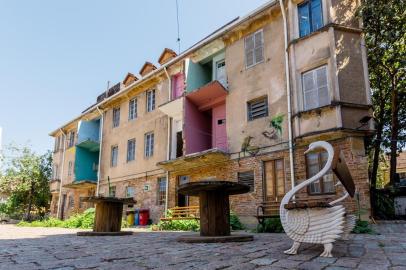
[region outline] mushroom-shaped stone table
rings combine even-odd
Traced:
[[[194,235],[179,236],[178,241],[183,242],[194,243],[205,242],[203,243],[214,242],[235,242],[252,241],[254,236],[245,234],[243,235],[231,235],[230,230],[230,211],[229,196],[246,193],[250,190],[249,186],[235,182],[214,180],[206,181],[191,182],[181,185],[177,188],[179,194],[199,197],[200,217],[200,236]]]
[[[95,218],[93,227],[93,231],[85,231],[76,233],[79,236],[111,236],[130,235],[133,233],[130,231],[121,231],[122,216],[124,204],[134,204],[137,202],[131,198],[127,198],[105,197],[98,196],[96,197],[88,197],[84,198],[84,202],[92,202],[96,204],[95,211]]]

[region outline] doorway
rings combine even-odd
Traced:
[[[285,194],[285,180],[284,159],[275,159],[277,160],[264,161],[264,174],[265,178],[264,187],[264,195],[265,201],[269,201],[280,202]]]
[[[62,202],[61,209],[60,208],[61,213],[60,216],[63,221],[64,219],[64,213],[66,202],[67,195],[65,193],[62,198]]]
[[[220,82],[226,89],[227,85],[227,79],[226,72],[225,59],[216,62],[216,80]]]
[[[190,206],[189,205],[189,197],[178,193],[177,196],[177,206],[182,207]],[[184,184],[189,183],[190,181],[190,177],[188,176],[179,176],[178,179],[178,186]]]

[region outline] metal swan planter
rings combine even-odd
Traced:
[[[355,188],[350,174],[343,158],[340,154],[334,155],[334,149],[329,143],[322,141],[317,141],[309,145],[309,149],[305,153],[320,148],[326,149],[328,156],[326,164],[320,172],[296,186],[285,195],[281,201],[280,208],[280,217],[282,225],[286,233],[294,242],[291,248],[285,251],[286,254],[296,255],[301,243],[324,244],[324,250],[320,256],[323,257],[332,257],[332,253],[333,243],[341,237],[345,240],[355,225],[355,216],[345,216],[345,209],[343,205],[335,205],[349,196],[349,192],[353,197]],[[347,191],[344,196],[322,207],[321,206],[286,209],[286,206],[292,198],[298,191],[323,177],[332,167],[334,162],[333,170],[337,177],[344,186]]]

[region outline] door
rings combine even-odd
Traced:
[[[176,158],[183,156],[183,140],[182,131],[180,131],[176,133]]]
[[[226,89],[227,85],[227,79],[226,72],[225,59],[216,62],[216,80],[220,82]]]
[[[66,202],[67,195],[65,193],[62,198],[62,203],[60,211],[61,211],[60,216],[63,221],[64,219],[64,213]]]
[[[274,201],[278,202],[282,199],[285,194],[285,178],[284,163],[283,159],[275,159],[277,160],[266,161],[264,162],[265,184],[264,190],[265,192],[264,197],[266,201]]]
[[[184,78],[183,73],[178,73],[178,74],[173,76],[172,83],[172,98],[173,100],[176,99],[182,95],[184,91]]]
[[[188,196],[183,195],[178,193],[177,197],[178,201],[177,206],[182,207],[189,206],[189,200]],[[189,182],[189,176],[179,176],[178,179],[178,186]]]
[[[225,104],[223,104],[213,108],[212,114],[213,120],[212,125],[213,129],[212,146],[219,149],[226,151],[227,151],[227,142],[226,121],[226,109]]]

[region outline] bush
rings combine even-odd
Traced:
[[[199,231],[200,229],[200,225],[199,220],[193,219],[190,220],[180,220],[160,221],[157,225],[159,229],[159,230],[178,231]]]
[[[49,218],[42,220],[30,222],[22,221],[16,225],[26,227],[54,227],[71,228],[92,229],[93,227],[95,215],[95,208],[89,208],[81,214],[77,214],[72,216],[68,219],[63,221],[55,218]],[[122,224],[122,228],[128,227],[127,223],[123,218]]]
[[[260,233],[280,233],[284,232],[279,216],[274,218],[266,218],[264,221],[263,225],[259,224],[257,227],[257,232]]]
[[[371,228],[369,223],[367,222],[369,221],[358,220],[357,219],[356,224],[352,232],[356,234],[373,234],[375,233],[373,229]]]
[[[244,230],[245,228],[243,224],[241,223],[239,218],[234,212],[230,212],[230,225],[232,230]]]

